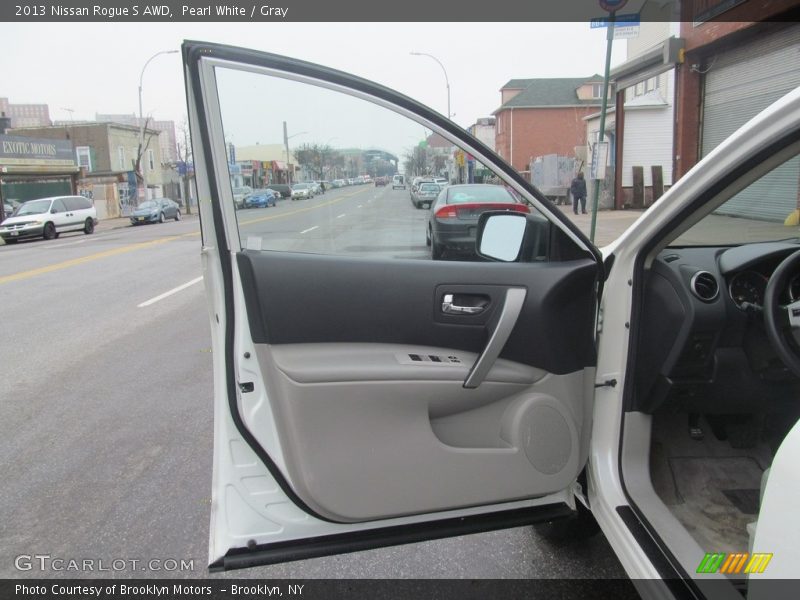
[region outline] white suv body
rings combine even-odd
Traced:
[[[52,239],[65,232],[74,231],[83,231],[87,234],[92,234],[98,221],[96,211],[90,200],[82,196],[58,196],[28,201],[18,208],[14,216],[7,219],[0,224],[0,234],[4,241],[12,243],[20,239],[35,237],[42,237],[46,239]]]

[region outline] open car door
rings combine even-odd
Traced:
[[[443,116],[390,89],[338,71],[281,56],[198,42],[185,42],[183,54],[202,228],[202,257],[213,343],[215,416],[210,560],[212,569],[236,568],[556,519],[573,513],[578,478],[587,460],[595,370],[595,326],[603,269],[598,251],[565,217],[494,153]],[[540,232],[535,245],[511,261],[482,260],[474,254],[480,213],[503,210],[528,213]],[[231,188],[249,184],[253,188],[303,182],[328,181],[324,195],[310,183],[272,208],[238,208]],[[357,183],[395,174],[447,177],[437,200],[411,197],[408,190]]]

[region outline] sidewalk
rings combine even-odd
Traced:
[[[627,210],[606,210],[598,211],[596,220],[595,245],[602,248],[614,240],[627,229],[643,214],[644,210],[625,209]],[[571,206],[558,206],[566,216],[575,223],[582,232],[589,236],[591,227],[591,213],[574,215]]]
[[[117,218],[105,219],[99,221],[94,230],[97,232],[107,231],[132,226],[131,222],[129,217],[121,217]],[[182,214],[181,217],[182,220],[197,220],[198,216],[195,212],[190,215]]]

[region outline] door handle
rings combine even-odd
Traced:
[[[483,312],[488,304],[488,301],[481,300],[481,303],[477,305],[467,306],[454,304],[454,294],[445,294],[443,298],[442,307],[442,312],[447,314],[468,315],[474,315]]]
[[[527,293],[525,288],[507,288],[505,297],[498,321],[483,351],[473,365],[463,385],[466,388],[477,388],[482,382],[491,369],[510,336],[522,310]]]

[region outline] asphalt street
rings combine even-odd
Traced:
[[[0,371],[3,375],[0,409],[0,455],[3,467],[0,489],[0,577],[206,577],[212,444],[212,362],[208,321],[200,268],[200,237],[197,216],[186,216],[179,222],[113,229],[101,225],[95,234],[71,233],[50,241],[36,240],[0,247],[0,317],[2,324]],[[530,527],[249,569],[215,577],[308,578],[474,578],[621,577],[625,575],[603,535],[573,546],[554,546],[539,538]],[[249,247],[336,252],[357,252],[425,259],[430,255],[424,241],[427,211],[414,209],[406,191],[363,186],[334,190],[310,200],[279,202],[277,207],[238,211],[243,241]],[[127,560],[127,568],[110,572],[18,570],[14,557],[37,554],[68,559]],[[141,564],[153,558],[193,561],[193,568],[176,571],[141,570]]]

